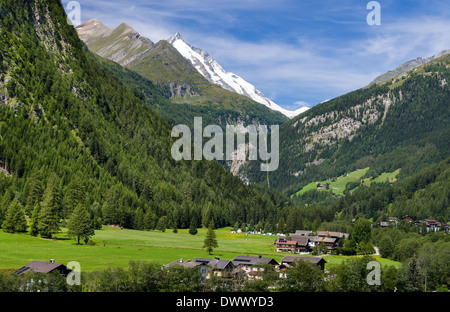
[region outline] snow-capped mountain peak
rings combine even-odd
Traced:
[[[252,85],[236,74],[225,71],[217,61],[204,50],[189,45],[178,32],[168,39],[168,41],[174,48],[178,50],[183,57],[190,61],[193,66],[209,81],[218,85],[227,90],[246,96],[255,101],[268,107],[273,110],[278,111],[290,118],[294,117],[308,109],[308,107],[303,107],[293,111],[291,111],[284,109],[269,99]]]

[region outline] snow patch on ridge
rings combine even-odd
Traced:
[[[273,110],[278,111],[290,118],[292,118],[309,109],[308,107],[302,107],[293,111],[287,110],[281,107],[269,99],[252,85],[239,76],[233,73],[225,71],[218,62],[205,51],[199,48],[193,47],[186,43],[180,34],[177,33],[168,40],[168,41],[174,48],[178,50],[181,55],[191,62],[191,63],[207,80],[220,86],[225,89],[245,96],[259,103],[264,105]]]

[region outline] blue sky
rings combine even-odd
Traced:
[[[450,1],[420,0],[405,1],[399,0],[378,0],[381,8],[381,25],[369,26],[365,20],[370,11],[366,7],[370,0],[275,0],[271,1],[263,0],[137,0],[132,2],[108,0],[79,0],[81,11],[81,21],[96,17],[111,29],[124,22],[155,42],[167,38],[179,31],[187,42],[208,52],[228,71],[238,74],[283,108],[294,109],[306,105],[310,107],[327,100],[365,86],[377,76],[411,59],[430,56],[450,47]]]

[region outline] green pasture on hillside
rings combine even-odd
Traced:
[[[345,186],[350,182],[355,182],[360,180],[367,186],[374,182],[380,183],[381,182],[391,181],[395,181],[396,177],[400,170],[399,168],[393,172],[389,173],[384,172],[374,179],[366,178],[362,179],[369,169],[369,167],[357,170],[346,174],[336,177],[335,181],[332,181],[331,178],[326,180],[316,182],[312,182],[308,184],[301,189],[295,194],[302,194],[307,191],[314,189],[317,189],[317,184],[324,184],[329,183],[329,190],[323,189],[322,190],[331,192],[338,195],[342,195],[345,190]]]

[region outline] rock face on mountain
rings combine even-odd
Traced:
[[[149,39],[141,36],[134,29],[123,23],[114,29],[109,28],[96,19],[90,19],[76,27],[79,36],[89,47],[91,51],[101,56],[114,61],[125,67],[134,61],[141,58],[153,46],[153,42]]]
[[[279,111],[290,118],[294,117],[307,110],[309,107],[303,107],[293,111],[291,111],[284,109],[269,99],[260,91],[256,89],[256,87],[246,81],[242,77],[230,72],[226,72],[218,62],[207,52],[199,48],[194,47],[187,43],[178,32],[167,41],[171,44],[187,59],[188,59],[195,68],[210,82],[218,85],[227,90],[246,96],[259,103],[264,105],[273,110]]]
[[[420,66],[428,63],[438,58],[447,54],[450,54],[450,50],[444,50],[439,53],[430,57],[426,58],[419,57],[415,59],[409,61],[399,66],[394,70],[388,72],[375,78],[369,85],[381,83],[385,82],[393,78],[404,74]]]
[[[96,40],[110,36],[113,30],[102,23],[96,19],[89,19],[82,24],[76,27],[76,30],[80,39],[86,43],[90,43]]]

